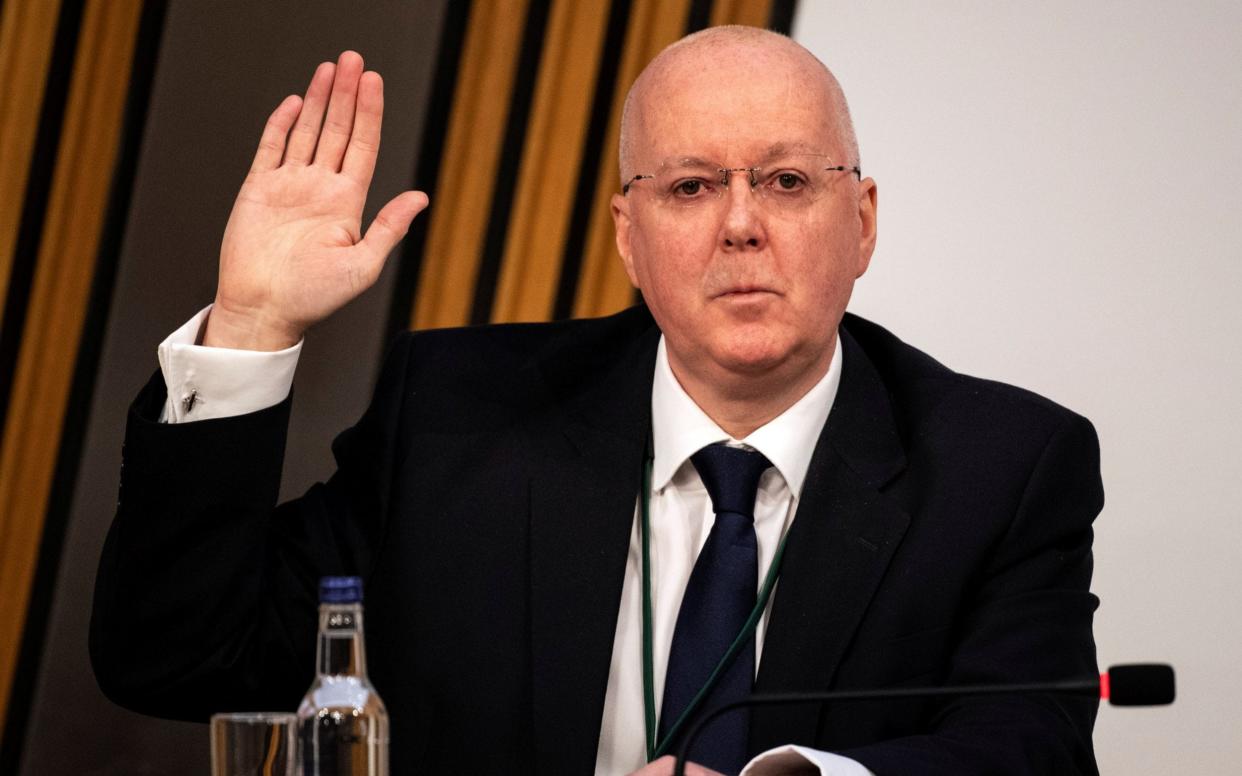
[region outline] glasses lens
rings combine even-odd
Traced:
[[[824,169],[827,165],[825,157],[809,156],[797,156],[776,160],[764,166],[757,176],[756,192],[760,195],[760,199],[771,208],[782,210],[800,210],[817,201],[829,187],[831,174]]]
[[[724,188],[723,180],[724,174],[719,171],[721,165],[696,159],[678,159],[664,162],[659,168],[652,181],[655,196],[665,205],[676,207],[699,207],[719,198]]]

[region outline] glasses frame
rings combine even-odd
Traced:
[[[721,175],[719,182],[725,189],[729,188],[731,173],[747,173],[749,180],[749,185],[752,191],[758,186],[758,173],[764,168],[760,167],[745,167],[725,168],[715,168]],[[821,168],[826,171],[851,172],[861,181],[861,168],[857,165],[836,165]],[[656,174],[637,174],[622,185],[622,193],[625,197],[635,182],[642,180],[655,178]]]

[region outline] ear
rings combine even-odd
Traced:
[[[860,182],[858,189],[858,212],[860,226],[858,260],[855,277],[861,277],[866,271],[875,248],[877,235],[877,206],[878,188],[873,178],[866,178]]]
[[[617,192],[611,197],[610,208],[614,222],[616,246],[627,275],[631,283],[635,288],[639,288],[638,278],[634,268],[630,236],[633,225],[630,209],[630,202],[627,197]]]

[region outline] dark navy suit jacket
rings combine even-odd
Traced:
[[[101,560],[91,632],[92,659],[102,689],[121,705],[160,716],[201,720],[217,710],[294,707],[313,676],[317,579],[324,574],[355,573],[365,577],[369,673],[391,710],[393,771],[584,774],[593,769],[625,564],[650,421],[650,387],[659,332],[644,308],[604,319],[428,332],[402,336],[389,354],[367,414],[333,443],[339,471],[295,501],[276,507],[289,402],[246,416],[179,425],[157,424],[165,389],[158,373],[134,403],[127,428],[119,508]],[[954,373],[871,323],[848,315],[842,325],[843,381],[813,456],[789,540],[756,682],[758,692],[1058,679],[1094,674],[1091,522],[1103,505],[1096,436],[1088,421],[1030,392]],[[813,705],[753,712],[751,749],[793,742],[844,753],[878,773],[1094,773],[1091,739],[1095,702],[1037,696]]]

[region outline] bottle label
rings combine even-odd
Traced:
[[[343,676],[341,677],[324,677],[320,685],[312,691],[312,704],[318,708],[353,708],[358,709],[365,708],[372,691],[355,677]]]

